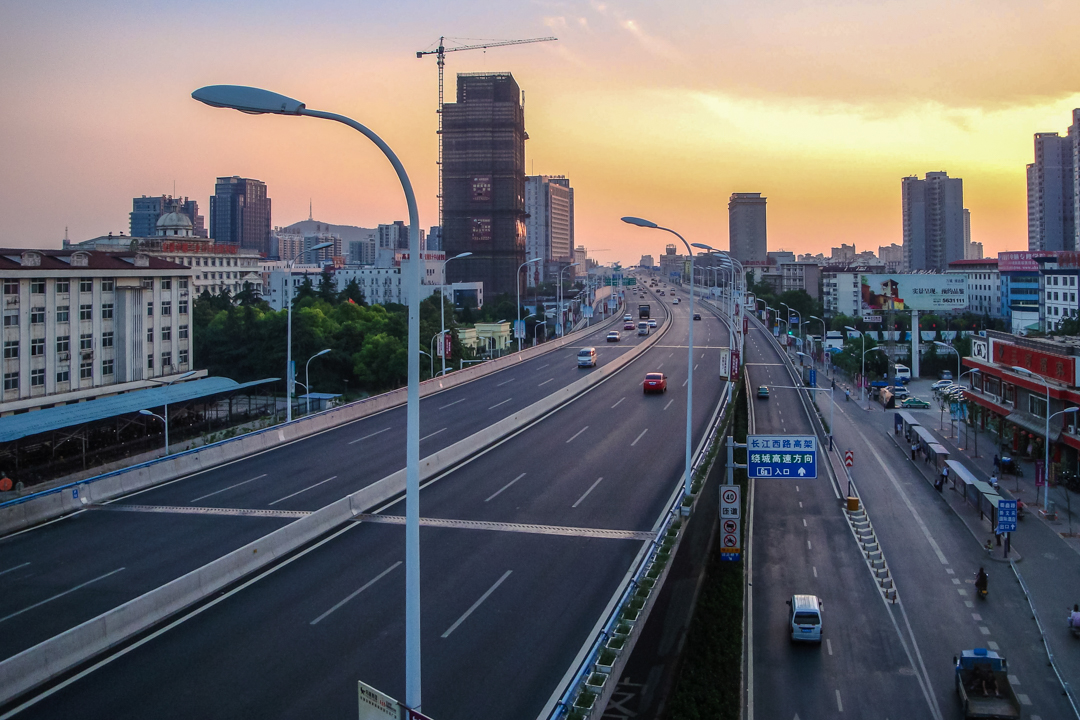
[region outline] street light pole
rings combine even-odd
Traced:
[[[317,357],[324,355],[330,352],[330,349],[325,349],[309,358],[305,366],[306,413],[305,411],[306,416],[310,414],[310,403],[311,389],[309,375],[309,370],[310,362]]]
[[[420,264],[412,261],[406,283],[409,290],[406,488],[406,674],[405,704],[416,711],[421,709],[421,681],[419,531],[419,349]],[[418,208],[411,182],[403,165],[391,148],[380,137],[363,125],[342,115],[307,109],[303,103],[288,97],[257,88],[219,85],[202,88],[191,94],[193,98],[211,106],[235,109],[252,114],[266,113],[315,117],[341,123],[358,131],[374,142],[392,165],[404,191],[410,219],[410,257],[420,260],[420,253]]]
[[[557,301],[558,307],[557,334],[560,337],[565,334],[565,323],[563,319],[562,296],[562,273],[571,268],[580,265],[580,263],[573,263],[561,269],[558,274]]]
[[[446,359],[445,336],[446,332],[445,323],[445,309],[446,270],[446,266],[450,261],[473,255],[471,252],[464,252],[447,259],[443,261],[442,276],[442,286],[440,290],[440,308],[441,322],[440,343],[442,343],[441,350],[441,361],[442,367],[440,375],[445,376],[446,370]]]
[[[860,403],[865,399],[865,386],[866,382],[865,377],[865,356],[866,352],[865,347],[865,337],[864,333],[850,326],[845,326],[845,329],[856,332],[860,335],[862,343],[862,359],[860,385]]]
[[[521,335],[518,335],[518,327],[521,322],[520,289],[520,272],[525,266],[531,263],[540,261],[543,259],[539,257],[526,261],[519,266],[515,277],[516,281],[517,299],[517,321],[514,334],[517,340],[518,352],[521,353],[522,339],[524,336],[524,328],[521,328]]]
[[[680,239],[686,247],[690,261],[690,317],[688,341],[688,368],[685,455],[684,495],[689,496],[691,492],[691,457],[692,423],[693,381],[694,352],[693,339],[694,323],[693,319],[694,309],[694,255],[690,244],[677,232],[668,228],[660,226],[650,221],[634,217],[622,217],[623,222],[637,226],[661,230],[671,233]]]
[[[813,320],[817,320],[822,323],[823,331],[821,345],[822,349],[823,361],[823,369],[824,367],[824,354],[826,346],[827,334],[826,324],[824,320],[816,316],[808,316]]]
[[[292,347],[291,340],[293,284],[292,272],[296,258],[294,257],[286,262],[285,288],[283,288],[283,300],[285,294],[284,289],[288,288],[287,313],[287,355],[286,388],[287,401],[286,416],[286,422],[292,422],[292,404],[294,377],[292,366],[291,351]],[[313,246],[301,252],[309,252],[331,247],[334,243],[324,242]],[[304,391],[308,391],[306,385]]]
[[[165,427],[165,457],[169,455],[168,425],[167,418],[156,414],[148,410],[143,409],[138,411],[140,415],[150,416],[161,419]]]
[[[1050,416],[1051,418],[1050,405],[1050,385],[1043,377],[1025,368],[1013,365],[1012,369],[1017,372],[1040,382],[1043,384],[1046,390],[1046,406],[1045,413],[1046,417],[1044,441],[1044,466],[1043,471],[1044,475],[1043,479],[1044,483],[1044,511],[1048,511],[1049,471],[1049,447],[1050,441],[1049,434]]]
[[[961,374],[961,357],[957,349],[953,345],[938,341],[934,341],[934,344],[951,351],[955,353],[957,357],[957,378],[956,382],[959,383],[959,378]]]

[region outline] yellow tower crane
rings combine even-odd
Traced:
[[[451,52],[491,48],[495,47],[553,41],[558,39],[551,37],[511,40],[495,40],[469,45],[450,47],[445,47],[446,37],[440,37],[438,48],[416,52],[417,58],[422,58],[426,55],[435,55],[437,59],[438,77],[438,150],[439,181],[438,192],[439,214],[439,226],[441,231],[443,224],[443,175],[442,171],[443,157],[443,116],[444,94],[444,76],[445,54]]]

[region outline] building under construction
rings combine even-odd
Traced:
[[[525,204],[525,141],[524,112],[518,84],[510,73],[464,73],[457,76],[457,102],[443,105],[443,246],[447,257],[470,251],[471,256],[447,265],[447,282],[483,282],[485,295],[490,298],[502,293],[516,293],[516,274],[526,255]]]

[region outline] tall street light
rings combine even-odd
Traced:
[[[310,362],[314,359],[330,352],[332,349],[324,349],[309,358],[305,365],[305,379],[306,401],[306,414],[310,415],[310,409],[311,389],[309,377],[309,370]]]
[[[295,264],[295,257],[286,263],[286,269],[285,286],[288,290],[287,309],[287,362],[286,379],[287,411],[286,422],[292,422],[292,399],[294,391],[294,375],[292,367],[291,350],[291,339],[293,286],[292,269]],[[309,252],[331,247],[334,243],[324,242],[313,246],[304,252]],[[283,300],[285,294],[283,289]]]
[[[1043,377],[1025,368],[1014,365],[1011,369],[1018,373],[1038,381],[1042,383],[1046,390],[1046,404],[1045,413],[1046,417],[1044,443],[1044,466],[1043,470],[1044,494],[1044,511],[1049,511],[1048,501],[1049,479],[1049,446],[1050,442],[1049,431],[1051,414],[1050,411],[1050,385]],[[1070,408],[1061,412],[1075,412],[1077,408]],[[1054,415],[1061,414],[1056,412]]]
[[[727,298],[725,310],[729,336],[729,366],[734,357],[734,353],[737,349],[741,352],[742,346],[741,325],[737,325],[734,310],[733,297],[729,291]],[[727,260],[726,254],[704,243],[693,243],[692,247],[711,253],[713,259]],[[729,369],[729,379],[727,385],[727,393],[729,402],[733,392],[733,387],[737,381],[731,374]],[[713,265],[714,270],[727,271],[728,268],[722,265]],[[733,277],[734,273],[734,266],[730,266]],[[693,317],[693,310],[691,306],[691,317]]]
[[[541,261],[543,259],[539,257],[525,261],[518,267],[515,279],[517,294],[517,321],[514,334],[517,340],[518,351],[520,354],[522,347],[522,339],[524,336],[524,328],[522,327],[519,334],[519,327],[522,321],[521,315],[520,294],[520,276],[522,268],[532,263]]]
[[[420,262],[411,262],[406,284],[409,294],[408,387],[407,396],[406,518],[406,706],[417,711],[421,706],[421,682],[419,568],[419,349]],[[355,129],[371,140],[385,155],[395,171],[404,191],[410,219],[410,257],[420,259],[419,216],[414,192],[406,171],[397,156],[386,143],[367,127],[343,115],[307,109],[303,103],[288,97],[257,88],[239,86],[219,85],[202,88],[191,94],[193,98],[211,106],[234,109],[253,114],[265,113],[313,117],[335,121]]]
[[[866,382],[865,369],[865,356],[866,352],[865,347],[865,336],[862,331],[860,331],[851,326],[845,326],[845,329],[854,332],[858,333],[862,341],[862,359],[860,385],[860,402],[865,399],[865,386]]]
[[[694,353],[693,342],[694,287],[693,283],[694,271],[694,255],[690,244],[677,232],[647,220],[635,217],[623,217],[622,221],[635,226],[661,230],[671,233],[680,239],[686,248],[690,261],[690,305],[689,309],[690,317],[688,343],[688,365],[687,398],[685,454],[684,496],[689,496],[691,492],[691,458],[692,424],[693,380]]]
[[[827,333],[826,324],[824,320],[816,316],[811,316],[808,317],[813,320],[817,320],[822,323],[823,331],[822,338],[822,342],[823,366],[824,368],[824,352],[826,347]]]
[[[445,323],[445,310],[446,264],[453,260],[471,256],[472,252],[465,252],[456,255],[443,261],[442,276],[443,283],[440,292],[440,297],[441,331],[440,335],[442,363],[441,375],[445,376],[446,370],[446,357],[445,336],[446,332]]]
[[[178,381],[183,380],[197,374],[195,370],[185,372],[171,379],[167,380],[149,379],[149,382],[161,385],[169,386]],[[165,455],[169,456],[168,402],[164,402],[164,418],[162,418],[164,423],[165,443]],[[156,417],[162,417],[146,411],[140,411],[140,414],[149,415]]]
[[[565,334],[565,323],[563,319],[562,296],[562,273],[569,269],[580,265],[582,263],[573,263],[561,269],[558,274],[557,300],[558,308],[558,314],[557,331],[557,336],[561,336]]]
[[[961,357],[957,349],[953,345],[938,341],[934,341],[935,345],[955,353],[957,357],[957,369],[956,382],[959,383],[959,379],[961,372]]]

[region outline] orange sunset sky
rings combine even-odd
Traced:
[[[1065,130],[1080,100],[1074,3],[981,1],[819,2],[784,0],[757,2],[362,1],[258,2],[8,2],[0,2],[0,246],[58,247],[66,226],[73,241],[127,229],[132,196],[174,192],[197,199],[205,215],[216,175],[242,175],[267,182],[276,226],[307,218],[310,198],[317,220],[369,226],[406,218],[404,199],[391,169],[372,144],[344,126],[308,119],[253,116],[206,107],[190,99],[191,90],[213,83],[260,86],[304,100],[309,107],[350,115],[382,135],[401,157],[418,192],[422,227],[436,224],[436,69],[434,59],[414,57],[444,35],[458,43],[556,35],[557,42],[448,54],[447,97],[452,100],[456,72],[511,71],[526,94],[527,172],[569,175],[576,192],[576,237],[600,262],[636,262],[643,253],[659,254],[668,237],[621,224],[620,215],[639,215],[676,229],[690,240],[727,248],[727,197],[733,192],[763,192],[768,198],[769,247],[820,253],[845,241],[865,250],[901,240],[900,179],[938,169],[963,179],[974,239],[990,253],[1026,249],[1025,164],[1032,161],[1032,133]]]

